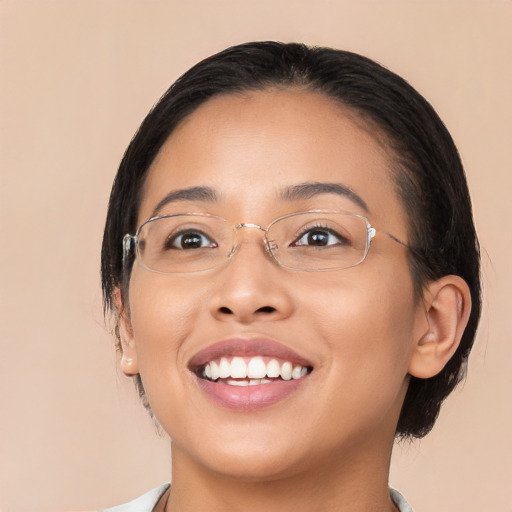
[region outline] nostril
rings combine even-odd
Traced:
[[[226,314],[233,314],[233,312],[228,308],[226,307],[222,307],[219,309],[221,313]]]
[[[268,306],[263,307],[259,308],[256,312],[267,313],[271,313],[275,311],[276,311],[274,307]]]

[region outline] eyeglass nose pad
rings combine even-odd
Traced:
[[[265,247],[268,253],[272,255],[272,253],[273,251],[278,249],[278,245],[274,242],[276,241],[268,240],[265,236]]]
[[[124,264],[128,256],[134,245],[134,236],[129,234],[126,234],[123,238],[123,256],[122,260]]]
[[[242,228],[254,228],[262,231],[264,236],[263,239],[265,250],[269,256],[273,257],[272,251],[278,248],[277,244],[267,239],[267,230],[259,225],[252,223],[240,223],[234,226],[235,238],[233,245],[231,249],[227,255],[227,258],[231,258],[236,251],[238,247],[237,235],[238,231]]]
[[[370,245],[376,233],[376,231],[373,227],[369,227],[368,230],[368,245]]]

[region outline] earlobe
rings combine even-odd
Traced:
[[[121,368],[123,372],[126,376],[133,376],[138,374],[138,367],[136,358],[127,357],[125,353],[123,353],[121,360]]]
[[[123,373],[128,376],[133,376],[139,374],[137,355],[134,337],[130,319],[127,310],[124,306],[120,289],[116,288],[114,292],[114,296],[118,317],[116,329],[116,334],[121,352],[121,361],[120,363]]]
[[[423,305],[424,309],[424,317],[417,337],[409,367],[409,375],[424,379],[432,377],[438,374],[457,350],[463,333],[468,321],[471,309],[471,299],[469,287],[463,279],[454,275],[448,275],[428,284],[424,291]]]

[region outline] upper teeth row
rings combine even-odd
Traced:
[[[238,378],[261,379],[266,377],[273,378],[281,377],[284,380],[298,379],[306,375],[308,371],[306,367],[298,366],[293,366],[292,362],[286,361],[282,363],[273,358],[266,364],[261,356],[257,356],[249,359],[248,363],[241,357],[235,357],[230,361],[226,358],[221,358],[219,362],[213,361],[209,362],[204,368],[204,376],[212,380],[216,380],[220,378],[230,378],[234,379]]]

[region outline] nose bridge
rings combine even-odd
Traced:
[[[269,253],[266,238],[267,230],[259,225],[251,223],[241,223],[234,226],[236,237],[231,256],[233,256],[229,265],[222,270],[211,298],[210,309],[215,318],[225,321],[232,319],[242,323],[248,323],[258,320],[262,321],[286,317],[292,310],[292,303],[286,288],[276,284],[276,279],[272,279],[273,273],[277,271],[270,268],[275,262]],[[239,254],[232,254],[240,249]]]
[[[260,230],[264,232],[265,233],[266,231],[267,230],[259,225],[252,223],[240,223],[236,225],[235,226],[235,230],[238,231],[242,228],[252,228]]]
[[[246,243],[249,241],[244,237],[243,239],[240,233],[242,228],[254,229],[262,232],[262,236],[263,246],[266,252],[268,252],[268,245],[266,237],[267,230],[261,226],[257,224],[244,222],[245,223],[240,223],[234,226],[236,236],[235,245],[233,248],[233,253],[241,245]]]

